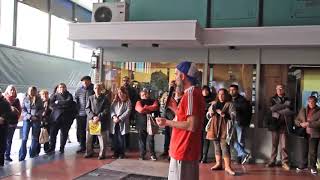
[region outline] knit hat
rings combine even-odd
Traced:
[[[196,84],[197,80],[198,70],[196,66],[196,64],[192,63],[193,62],[184,61],[180,63],[175,67],[181,72],[184,73],[193,84]]]

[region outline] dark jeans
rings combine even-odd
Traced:
[[[4,164],[4,155],[6,147],[6,143],[7,137],[8,126],[4,125],[0,125],[0,166],[3,166]]]
[[[316,169],[317,157],[318,146],[319,144],[320,138],[309,138],[308,143],[309,143],[308,160],[308,166],[309,168],[313,168]]]
[[[296,157],[297,159],[296,158],[298,165],[298,167],[302,169],[307,167],[308,165],[308,138],[298,138],[296,144],[295,144],[298,149],[298,153]]]
[[[60,139],[60,150],[64,149],[66,142],[68,138],[68,134],[70,127],[69,122],[67,121],[59,120],[61,121],[52,122],[50,130],[50,150],[55,150],[56,144],[56,140],[59,129],[61,134]]]
[[[113,134],[112,139],[112,144],[114,145],[112,145],[114,152],[115,155],[124,155],[125,153],[126,144],[126,140],[125,135],[121,135],[120,128],[119,124],[116,124],[115,127],[115,134]]]
[[[22,130],[23,130],[21,147],[19,151],[19,161],[23,161],[25,159],[27,152],[27,142],[30,130],[31,127],[32,129],[32,140],[31,145],[29,151],[30,158],[32,158],[38,156],[39,139],[41,122],[40,121],[36,121],[24,120]]]
[[[5,157],[9,158],[11,153],[12,140],[13,138],[16,127],[17,126],[9,126],[8,129],[7,138],[6,149],[5,153]]]
[[[206,131],[202,131],[201,143],[202,147],[201,145],[201,151],[202,153],[200,157],[200,160],[204,159],[205,161],[207,158],[207,156],[210,145],[210,140],[206,139],[206,133],[207,135]]]
[[[155,148],[154,135],[148,135],[147,131],[145,130],[138,130],[139,139],[139,143],[140,155],[142,157],[146,155],[146,149],[147,137],[148,139],[148,144],[149,150],[151,155],[155,155]]]
[[[164,146],[164,152],[168,152],[169,150],[170,143],[171,137],[172,128],[168,126],[166,126],[164,132],[165,137]]]
[[[77,137],[80,144],[81,149],[85,149],[86,147],[86,132],[87,120],[87,116],[77,116],[76,120],[77,124]]]

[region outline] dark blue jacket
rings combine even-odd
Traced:
[[[93,88],[93,84],[91,84],[86,88],[85,88],[82,86],[77,89],[75,93],[75,100],[77,107],[77,111],[78,111],[77,115],[80,116],[86,116],[86,112],[85,108],[88,101],[89,96],[93,95],[94,93]]]

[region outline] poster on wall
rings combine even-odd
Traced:
[[[311,96],[315,96],[317,98],[318,102],[317,101],[317,106],[320,106],[320,91],[303,91],[302,99],[302,103],[303,107],[306,107],[307,105],[308,97]]]

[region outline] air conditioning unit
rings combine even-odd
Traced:
[[[117,22],[126,21],[128,16],[128,5],[124,2],[105,2],[103,3],[93,3],[92,18],[92,22]]]

